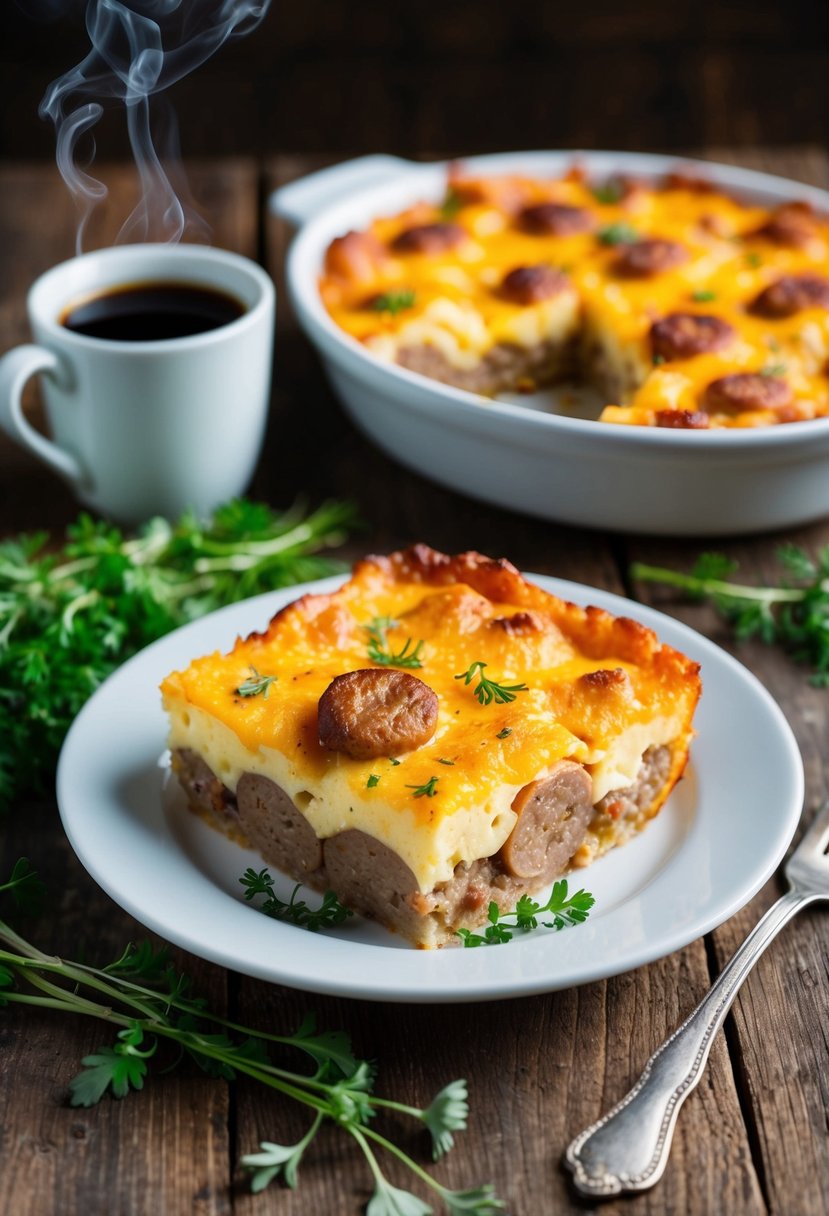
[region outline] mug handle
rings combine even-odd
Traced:
[[[79,486],[87,480],[81,466],[75,457],[39,433],[26,419],[22,406],[22,392],[27,381],[34,375],[40,373],[60,374],[61,369],[58,357],[46,348],[31,344],[18,347],[0,358],[0,424],[10,437],[20,443],[55,471],[75,486]]]

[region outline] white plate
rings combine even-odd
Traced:
[[[530,576],[543,587],[566,598],[632,616],[658,631],[660,637],[701,663],[704,689],[689,772],[656,820],[634,840],[574,877],[597,897],[588,923],[558,932],[541,929],[497,947],[419,952],[373,924],[355,918],[340,929],[320,934],[270,920],[245,903],[238,879],[248,865],[262,866],[261,858],[222,837],[185,809],[182,796],[164,794],[166,722],[157,687],[166,673],[213,649],[228,650],[236,636],[260,628],[279,607],[306,591],[329,590],[342,580],[334,579],[255,597],[186,626],[148,647],[113,674],[89,701],[71,728],[60,758],[57,787],[61,815],[69,840],[90,874],[115,901],[153,931],[193,953],[240,972],[305,990],[370,999],[415,1002],[456,1002],[517,996],[562,988],[621,973],[676,950],[730,917],[757,891],[778,865],[798,822],[803,796],[803,768],[794,737],[778,706],[754,676],[714,644],[663,614],[597,590],[543,576]]]

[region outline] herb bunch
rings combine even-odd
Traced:
[[[245,500],[234,500],[216,511],[207,523],[187,514],[174,524],[155,518],[133,539],[109,524],[80,515],[59,552],[51,551],[47,534],[26,535],[0,543],[0,807],[8,804],[26,785],[42,786],[51,773],[66,730],[89,696],[112,671],[136,651],[181,624],[250,595],[329,574],[340,568],[317,551],[341,543],[357,519],[352,505],[331,502],[306,515],[299,507],[282,513]]]
[[[483,934],[477,934],[467,929],[460,929],[456,932],[465,947],[503,944],[513,939],[513,928],[525,933],[538,928],[540,924],[547,928],[558,930],[585,922],[595,902],[593,894],[581,889],[568,898],[568,882],[562,878],[554,883],[551,894],[546,903],[540,904],[527,895],[520,896],[514,912],[501,914],[495,901],[490,903],[488,911],[488,924]],[[547,915],[552,917],[551,921],[540,920]]]
[[[731,626],[738,641],[757,635],[764,643],[779,645],[796,660],[812,667],[811,684],[829,688],[829,546],[824,547],[814,561],[799,545],[787,544],[777,549],[777,557],[783,569],[779,584],[767,586],[743,585],[730,580],[739,564],[718,553],[707,553],[700,556],[689,575],[636,562],[629,570],[632,578],[679,588],[695,600],[708,600]]]
[[[289,1187],[297,1186],[299,1164],[326,1119],[352,1138],[365,1157],[374,1182],[374,1193],[366,1209],[367,1216],[428,1216],[434,1209],[412,1192],[394,1187],[383,1174],[375,1149],[382,1149],[399,1160],[436,1195],[448,1213],[469,1216],[490,1216],[505,1209],[490,1185],[455,1192],[444,1186],[400,1148],[370,1125],[375,1114],[387,1110],[419,1120],[431,1134],[433,1160],[437,1160],[453,1147],[453,1132],[466,1129],[468,1110],[467,1083],[458,1079],[441,1090],[427,1108],[421,1109],[374,1095],[375,1069],[368,1061],[357,1059],[345,1032],[318,1031],[310,1015],[292,1035],[280,1035],[250,1030],[210,1011],[204,998],[195,995],[189,978],[172,967],[167,950],[154,951],[148,943],[128,946],[120,957],[101,969],[44,954],[0,918],[0,1008],[14,1004],[95,1018],[113,1028],[115,1038],[82,1060],[82,1069],[69,1083],[71,1106],[92,1107],[109,1092],[118,1099],[142,1088],[149,1075],[150,1063],[165,1043],[173,1045],[180,1059],[187,1056],[211,1076],[231,1081],[243,1074],[309,1109],[313,1117],[307,1131],[295,1145],[261,1141],[258,1152],[242,1157],[242,1166],[250,1173],[252,1190],[260,1191],[278,1177]],[[20,859],[0,891],[11,897],[22,914],[32,913],[44,895],[43,886],[26,860]],[[276,1048],[296,1048],[312,1062],[309,1073],[294,1072],[271,1060]]]

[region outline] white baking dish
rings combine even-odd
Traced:
[[[328,375],[351,416],[367,435],[396,460],[441,483],[476,498],[552,520],[604,529],[696,536],[758,532],[808,522],[829,514],[829,419],[758,429],[702,432],[620,426],[542,412],[518,403],[486,399],[378,360],[334,323],[320,301],[317,282],[326,248],[335,235],[366,226],[376,215],[393,214],[419,199],[441,200],[446,186],[447,163],[419,164],[378,154],[347,162],[283,187],[272,196],[273,210],[300,228],[287,259],[288,288],[301,325],[321,354]],[[615,172],[655,178],[676,167],[699,173],[740,196],[769,205],[791,199],[807,199],[821,210],[829,210],[829,192],[748,170],[673,157],[632,153],[570,151],[514,153],[473,157],[462,162],[475,174],[521,173],[557,177],[577,160],[599,179]]]

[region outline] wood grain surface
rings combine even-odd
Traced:
[[[312,996],[238,976],[179,952],[177,957],[219,1010],[254,1027],[287,1033],[313,1008],[321,1025],[348,1029],[359,1052],[379,1061],[378,1093],[420,1105],[454,1076],[468,1077],[472,1104],[470,1127],[434,1173],[451,1186],[492,1181],[513,1216],[593,1211],[573,1194],[559,1161],[569,1139],[623,1095],[651,1053],[700,998],[718,970],[780,888],[776,879],[728,924],[668,958],[602,983],[518,1001],[438,1008],[397,1006]],[[249,1194],[237,1162],[263,1139],[291,1142],[305,1127],[305,1115],[245,1082],[230,1086],[186,1067],[149,1083],[143,1092],[80,1112],[67,1105],[67,1084],[83,1055],[106,1040],[106,1030],[34,1011],[5,1010],[0,1017],[0,1212],[13,1216],[179,1213],[300,1216],[358,1213],[369,1196],[369,1174],[347,1138],[326,1127],[303,1166],[295,1193],[275,1185],[257,1197]],[[705,1077],[682,1111],[668,1171],[652,1193],[602,1205],[608,1216],[776,1213],[817,1216],[829,1210],[828,921],[818,912],[800,916],[762,960],[713,1049]],[[357,433],[337,405],[280,291],[273,405],[268,435],[252,493],[280,507],[302,494],[312,501],[343,495],[356,501],[367,528],[345,548],[349,557],[422,539],[449,552],[470,547],[508,556],[521,567],[629,594],[673,614],[731,650],[735,649],[711,610],[627,580],[632,559],[688,567],[701,547],[694,542],[582,532],[471,502],[395,465]],[[54,899],[36,931],[41,946],[104,962],[129,940],[148,936],[85,875],[63,835],[52,801],[16,807],[3,832],[3,865],[25,853],[44,874]],[[73,253],[73,217],[54,169],[13,166],[0,170],[1,351],[26,337],[24,293],[37,272]],[[288,232],[262,208],[269,189],[313,167],[308,158],[282,157],[261,166],[245,160],[195,164],[191,182],[213,225],[215,243],[262,258],[279,285]],[[768,647],[752,643],[735,651],[780,701],[798,738],[806,766],[808,811],[827,795],[827,691],[810,688],[803,672]],[[35,462],[3,438],[0,442],[0,519],[4,532],[62,527],[77,511],[67,491]],[[815,148],[716,154],[824,185],[829,184],[829,159]],[[773,575],[776,536],[717,542],[750,579]],[[133,189],[129,173],[115,167],[107,222],[116,230]],[[786,535],[813,551],[829,541],[829,524]],[[426,1164],[422,1139],[391,1121],[387,1126]]]

